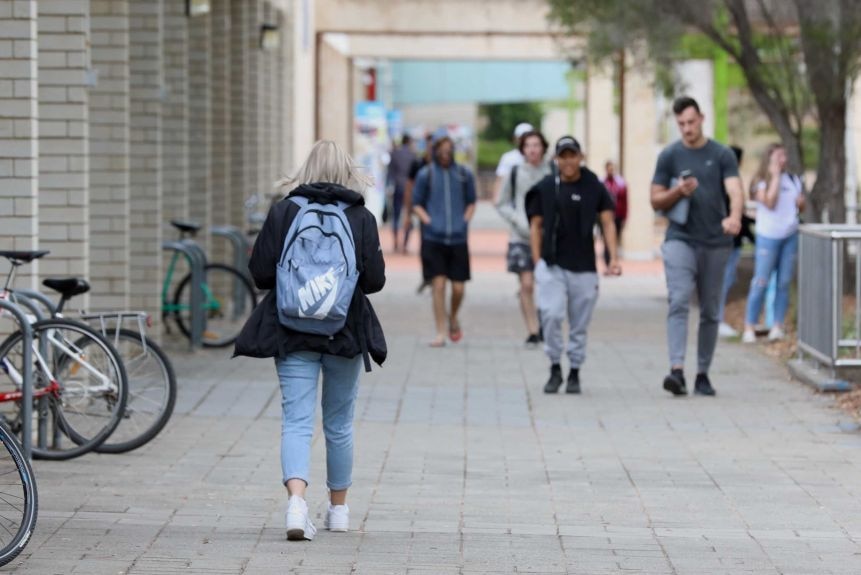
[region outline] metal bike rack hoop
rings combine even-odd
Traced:
[[[23,335],[22,361],[23,365],[22,379],[21,432],[21,443],[24,456],[31,460],[32,428],[32,415],[33,393],[32,355],[33,331],[26,315],[18,306],[5,300],[0,300],[0,309],[4,309],[14,316],[19,325]]]
[[[194,242],[190,240],[183,240],[179,241],[165,241],[162,245],[163,249],[176,251],[184,255],[191,270],[191,300],[190,304],[191,312],[191,330],[190,345],[191,349],[201,347],[203,335],[206,328],[206,313],[205,306],[206,302],[204,289],[206,258],[202,249]]]

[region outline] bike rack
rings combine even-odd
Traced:
[[[251,278],[248,269],[249,253],[251,246],[247,239],[240,229],[234,226],[216,226],[211,228],[211,235],[227,238],[233,246],[233,267],[250,280]],[[246,302],[244,298],[242,297],[244,293],[238,284],[240,280],[234,280],[233,293],[234,308],[238,314],[244,314]]]
[[[191,326],[190,349],[201,347],[203,335],[206,328],[206,299],[203,287],[205,279],[206,256],[202,249],[192,240],[181,240],[179,241],[165,241],[162,245],[164,250],[176,251],[184,255],[191,270]]]
[[[0,300],[0,309],[4,309],[16,318],[23,335],[23,356],[22,391],[21,442],[23,454],[29,461],[32,457],[32,412],[33,396],[32,357],[33,331],[26,315],[18,306],[5,300]]]
[[[29,290],[9,290],[10,294],[10,301],[14,304],[26,309],[28,312],[32,313],[36,321],[40,321],[48,317],[39,306],[36,302],[36,300],[53,313],[54,307],[50,300],[44,301],[39,298],[34,297],[37,292],[32,292]]]

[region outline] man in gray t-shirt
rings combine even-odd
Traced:
[[[690,300],[695,288],[700,302],[697,374],[694,390],[698,395],[715,396],[708,374],[717,341],[722,278],[732,247],[732,238],[740,229],[743,204],[743,194],[735,156],[730,149],[705,137],[702,131],[703,116],[696,101],[688,97],[681,97],[674,102],[673,109],[682,138],[664,149],[658,159],[651,187],[651,202],[654,209],[664,212],[670,221],[662,251],[669,297],[668,340],[671,370],[664,380],[663,388],[675,395],[685,395],[687,390],[683,372],[684,368]],[[730,208],[727,214],[725,195],[730,197]]]

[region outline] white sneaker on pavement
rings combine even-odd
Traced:
[[[768,336],[768,340],[772,342],[777,341],[783,340],[785,338],[785,334],[784,330],[780,327],[774,325],[769,332]]]
[[[289,498],[286,516],[286,521],[287,539],[293,541],[312,540],[316,533],[316,529],[310,519],[306,501],[301,497],[294,495]]]
[[[746,329],[743,334],[742,338],[742,342],[746,344],[751,344],[756,343],[756,336],[754,330]]]
[[[723,338],[733,338],[738,336],[739,334],[733,327],[722,321],[719,325],[719,336]]]
[[[346,504],[342,505],[332,505],[329,503],[325,524],[326,529],[335,532],[347,532],[349,528],[349,508]]]

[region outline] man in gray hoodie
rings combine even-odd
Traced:
[[[474,177],[468,169],[454,162],[454,142],[447,136],[435,140],[432,149],[433,161],[418,172],[413,193],[413,211],[422,223],[422,241],[421,256],[425,273],[432,279],[433,307],[437,336],[431,343],[431,347],[443,347],[446,342],[446,334],[454,342],[459,342],[463,335],[458,315],[465,293],[465,282],[471,278],[468,245],[468,224],[475,212],[476,193]],[[450,281],[452,286],[450,309],[446,315],[446,287]],[[448,319],[448,335],[446,331],[446,319]]]

